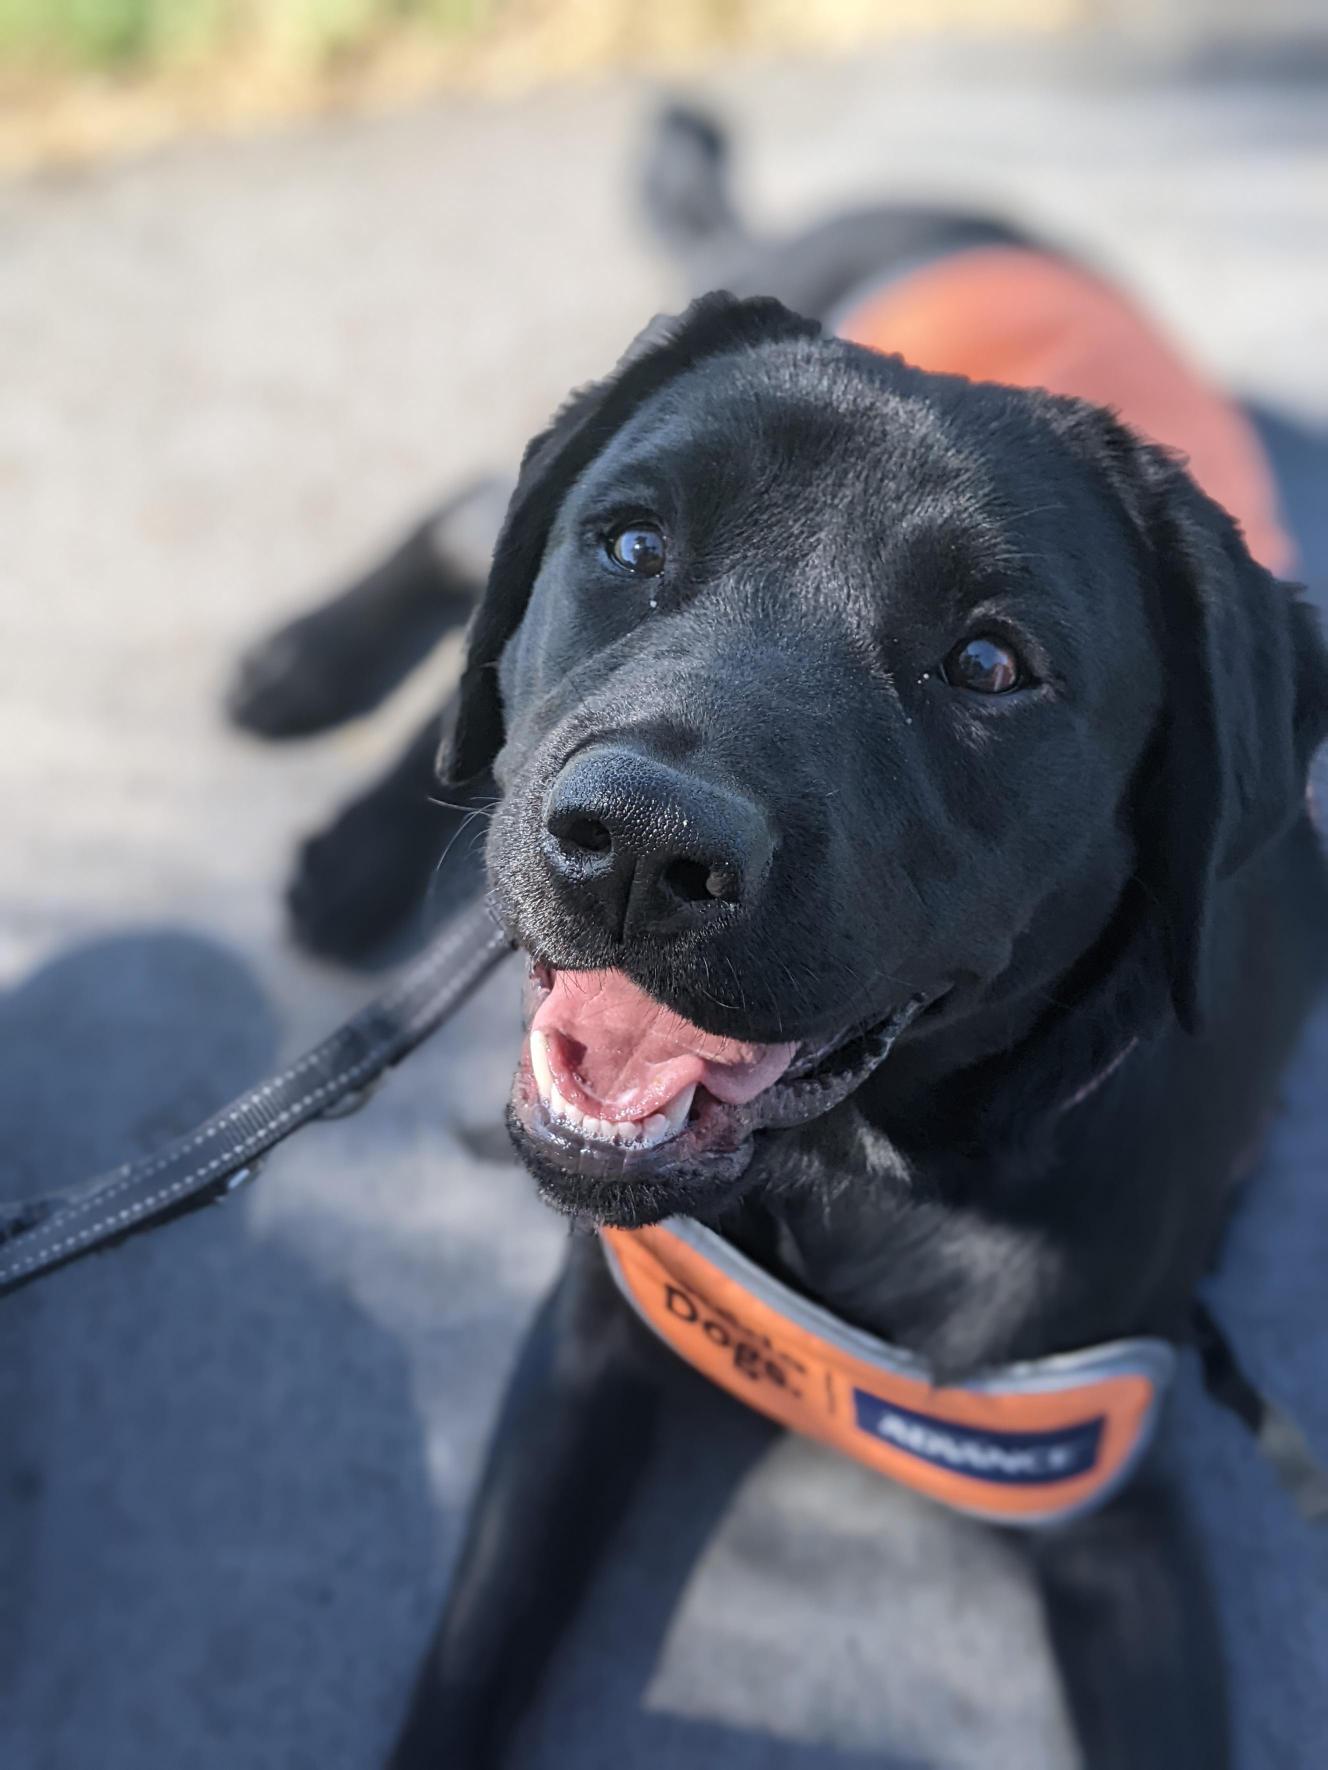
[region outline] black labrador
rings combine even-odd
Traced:
[[[686,1212],[847,1321],[910,1349],[947,1383],[991,1367],[1141,1333],[1182,1339],[1241,1164],[1273,1105],[1277,1078],[1328,963],[1328,874],[1304,803],[1309,755],[1328,727],[1328,659],[1307,607],[1251,559],[1235,525],[1174,462],[1098,409],[1054,396],[932,375],[831,338],[773,301],[709,297],[639,344],[610,379],[578,395],[527,453],[472,631],[448,769],[461,782],[494,772],[501,794],[486,844],[498,913],[529,956],[539,1055],[526,1040],[509,1128],[546,1201],[584,1223],[636,1227]],[[459,1571],[394,1764],[494,1764],[644,1457],[656,1381],[651,1343],[612,1285],[594,1236],[578,1236],[523,1353],[482,1482]],[[1088,1764],[1209,1770],[1226,1762],[1220,1663],[1203,1587],[1167,1491],[1147,1471],[1102,1512],[1026,1542]],[[844,1095],[835,1078],[863,1035],[911,1002],[925,1004],[886,1061]]]
[[[1328,658],[1307,607],[1252,560],[1236,527],[1169,456],[1078,401],[929,374],[829,337],[775,301],[710,297],[641,340],[612,377],[577,396],[527,452],[472,630],[446,768],[457,790],[499,800],[488,826],[487,873],[500,916],[530,958],[530,1030],[513,1091],[509,1129],[544,1198],[583,1225],[642,1226],[687,1212],[797,1291],[925,1360],[940,1382],[1133,1334],[1183,1339],[1241,1169],[1274,1103],[1277,1078],[1328,966],[1328,874],[1304,804],[1308,758],[1328,727]],[[528,1339],[504,1405],[450,1597],[392,1761],[397,1770],[496,1765],[647,1456],[663,1355],[611,1283],[596,1236],[580,1233]],[[1018,1537],[1035,1571],[1085,1760],[1095,1770],[1220,1770],[1227,1757],[1220,1651],[1201,1573],[1161,1473],[1147,1466],[1109,1506],[1066,1527]],[[447,513],[408,544],[391,596],[441,619],[420,586],[447,578]],[[432,727],[364,814],[397,825],[435,763]],[[908,1004],[920,1010],[879,1068],[855,1070],[864,1039]],[[672,193],[674,217],[713,243],[716,215]],[[418,824],[400,844],[437,855]]]

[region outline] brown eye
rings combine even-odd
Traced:
[[[944,678],[950,686],[985,695],[1003,695],[1022,685],[1026,674],[1018,656],[1009,646],[989,635],[981,635],[965,642],[956,648],[945,661],[943,668]]]
[[[632,523],[614,532],[608,539],[606,549],[610,559],[617,566],[635,576],[646,578],[658,575],[663,569],[666,559],[666,550],[663,535],[656,525],[645,523]]]

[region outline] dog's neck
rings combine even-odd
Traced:
[[[1073,932],[1062,936],[1063,960],[1057,964],[1052,938],[1037,929],[1026,943],[1050,953],[1052,959],[1020,986],[1021,964],[1017,948],[1011,986],[952,1022],[941,1016],[906,1037],[856,1097],[867,1120],[920,1160],[936,1149],[998,1149],[1035,1144],[1040,1130],[1052,1128],[1058,1115],[1091,1095],[1131,1044],[1171,1023],[1163,940],[1136,887],[1126,884],[1101,920],[1095,938],[1077,942]]]
[[[986,1363],[1068,1349],[1112,1330],[1097,1323],[1111,1314],[1111,1300],[1096,1292],[1083,1309],[1069,1301],[1083,1269],[1082,1250],[1046,1232],[1044,1186],[1081,1137],[1090,1135],[1095,1103],[1130,1066],[1125,1054],[1139,1041],[1160,1036],[1171,1022],[1160,937],[1130,891],[1124,893],[1087,953],[1062,973],[902,1044],[846,1105],[805,1131],[787,1134],[769,1166],[772,1184],[755,1185],[721,1227],[754,1257],[848,1319],[926,1355],[941,1374],[960,1375]]]

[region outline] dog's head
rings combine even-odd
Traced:
[[[577,395],[527,453],[471,637],[449,773],[460,780],[493,765],[503,794],[488,836],[488,868],[499,911],[531,958],[529,1038],[513,1093],[513,1134],[551,1203],[625,1225],[715,1207],[741,1182],[756,1136],[817,1116],[856,1087],[910,1015],[915,1035],[1049,992],[1111,923],[1128,888],[1140,892],[1164,930],[1169,999],[1191,1029],[1203,1008],[1205,932],[1214,889],[1293,819],[1328,705],[1328,669],[1306,610],[1249,559],[1235,527],[1170,461],[1091,407],[925,373],[830,338],[771,302],[711,297],[641,339],[611,378]]]

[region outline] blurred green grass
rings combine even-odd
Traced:
[[[0,173],[146,150],[187,132],[248,130],[338,110],[366,113],[400,106],[444,90],[507,95],[616,68],[676,77],[731,53],[841,55],[893,37],[1060,32],[1081,24],[1103,0],[0,0]]]
[[[886,31],[961,28],[1053,27],[1074,21],[1095,0],[0,0],[0,65],[46,73],[115,72],[150,73],[211,63],[256,50],[294,66],[315,67],[369,52],[400,36],[461,48],[497,37],[563,35],[609,40],[738,46],[769,39],[840,43]]]
[[[277,43],[294,59],[317,61],[350,52],[393,29],[414,27],[457,38],[491,25],[502,9],[502,0],[0,0],[0,56],[13,64],[47,69],[142,69],[203,60],[258,37]]]

